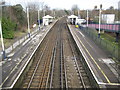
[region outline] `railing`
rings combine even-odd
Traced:
[[[101,30],[104,30],[110,32],[119,32],[120,34],[120,24],[101,24],[100,27]],[[99,29],[99,24],[89,24],[88,27],[95,28],[95,29]]]

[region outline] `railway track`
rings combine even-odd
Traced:
[[[63,53],[64,51],[65,63],[65,67],[67,82],[67,87],[70,88],[85,88],[83,89],[87,88],[91,88],[91,87],[88,76],[87,75],[84,68],[83,69],[83,65],[81,61],[81,58],[78,52],[77,53],[77,49],[74,44],[75,43],[71,35],[67,26],[68,25],[64,25],[67,23],[64,22],[63,26],[65,27],[64,30],[63,29],[65,35],[63,35],[64,37],[64,49]]]
[[[45,39],[45,42],[42,43],[42,47],[40,47],[40,52],[38,49],[38,52],[35,57],[34,60],[34,61],[31,67],[30,66],[30,71],[29,69],[27,76],[26,74],[26,78],[24,82],[26,83],[23,84],[23,88],[44,88],[46,87],[47,79],[49,72],[49,70],[51,59],[52,54],[53,50],[54,47],[53,47],[55,43],[53,38],[56,38],[56,35],[50,32],[49,39]]]
[[[88,76],[87,75],[84,68],[83,69],[83,65],[80,59],[80,57],[75,47],[76,47],[73,41],[73,39],[69,31],[66,23],[65,18],[63,18],[57,22],[50,31],[47,36],[42,43],[39,48],[34,59],[34,61],[30,69],[26,75],[25,79],[22,86],[24,88],[89,88],[91,87]]]
[[[62,35],[61,23],[59,26],[59,31],[57,32],[59,32],[56,45],[55,48],[54,56],[53,61],[51,67],[51,72],[49,86],[47,87],[52,88],[66,88],[65,80],[64,71],[64,63],[63,50]]]

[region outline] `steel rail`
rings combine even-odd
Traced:
[[[46,70],[47,69],[47,66],[46,65],[48,65],[49,64],[48,73],[47,73],[47,80],[46,80],[46,85],[45,86],[46,88],[49,88],[47,86],[49,82],[50,73],[51,73],[50,70],[51,70],[51,67],[54,62],[53,62],[54,60],[53,59],[55,59],[56,50],[55,49],[57,46],[56,46],[57,45],[57,40],[55,40],[55,42],[54,42],[54,47],[52,48],[52,55],[51,55],[51,59],[48,59],[48,61],[46,62],[45,69],[44,69],[44,74],[42,75],[44,78],[45,72],[47,72]],[[40,88],[42,86],[42,82],[39,85]],[[41,78],[43,82],[43,78]],[[56,38],[57,38],[57,35],[56,35]],[[52,70],[55,68],[52,68]],[[49,62],[50,62],[50,63]],[[52,62],[53,62],[53,63]]]
[[[39,66],[41,60],[43,56],[45,51],[46,51],[48,44],[49,40],[47,40],[45,47],[43,50],[43,51],[37,64],[34,71],[32,76],[27,87],[27,90],[28,90],[28,87],[29,89],[31,85],[36,72]]]
[[[40,79],[39,88],[41,88],[42,87],[43,88],[42,86],[45,74],[47,72],[47,68],[49,61],[49,59],[46,60],[48,61],[46,61],[44,66],[42,75]]]
[[[62,44],[61,35],[61,31],[63,29],[60,28],[58,29],[61,29],[60,32],[60,75],[61,79],[60,77],[60,83],[61,87],[59,88],[63,88],[64,87],[63,82],[64,84],[63,80],[64,76],[63,78],[63,53],[62,49],[63,51],[62,47],[63,49]]]
[[[46,74],[44,73],[47,73],[47,78],[45,86],[46,88],[48,84],[48,81],[50,73],[50,68],[53,56],[55,46],[54,48],[53,46],[52,51],[52,55],[48,57],[51,57],[51,59],[47,59],[46,63],[45,61],[44,69],[43,70],[45,71],[43,71],[41,79],[39,84],[39,88],[42,86],[43,82],[44,78],[43,78]],[[48,73],[47,71],[48,68]],[[48,66],[49,64],[49,68]],[[55,44],[55,43],[54,42],[54,44]],[[50,46],[50,48],[51,48],[51,47]],[[43,88],[44,87],[42,87],[42,88]]]
[[[52,88],[53,76],[54,69],[55,59],[56,53],[56,49],[58,42],[56,40],[56,45],[55,45],[53,54],[52,63],[52,68],[51,72],[50,83],[49,87]]]
[[[68,82],[67,78],[67,74],[66,63],[64,59],[64,65],[65,77],[65,82],[66,88],[67,90],[68,86],[67,82]],[[64,50],[64,44],[62,42],[63,52]],[[64,55],[64,54],[63,53],[63,55]],[[63,58],[64,58],[64,57],[63,56]]]
[[[82,75],[80,71],[80,69],[75,56],[73,49],[70,43],[70,47],[75,61],[75,65],[76,64],[79,75],[79,77],[80,77],[83,88],[86,90],[86,86],[83,79]],[[70,42],[69,38],[68,41]]]
[[[36,67],[31,78],[29,83],[27,89],[28,90],[28,87],[29,89],[32,82],[36,72],[40,63],[41,59],[42,58],[47,47],[48,40],[42,54],[41,55]]]

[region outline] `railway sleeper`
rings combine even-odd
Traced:
[[[30,88],[33,87],[38,87],[39,85],[39,83],[33,82],[32,81]]]

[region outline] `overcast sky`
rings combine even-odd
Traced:
[[[98,9],[101,3],[103,5],[103,9],[106,9],[110,7],[110,6],[114,6],[114,8],[118,8],[118,3],[120,0],[5,0],[6,2],[13,5],[16,4],[21,3],[19,4],[26,5],[28,1],[29,2],[36,2],[37,3],[41,2],[45,2],[45,4],[47,4],[49,6],[53,9],[54,8],[67,9],[71,9],[72,5],[77,4],[80,10],[81,9],[93,9],[96,4],[98,7]]]

